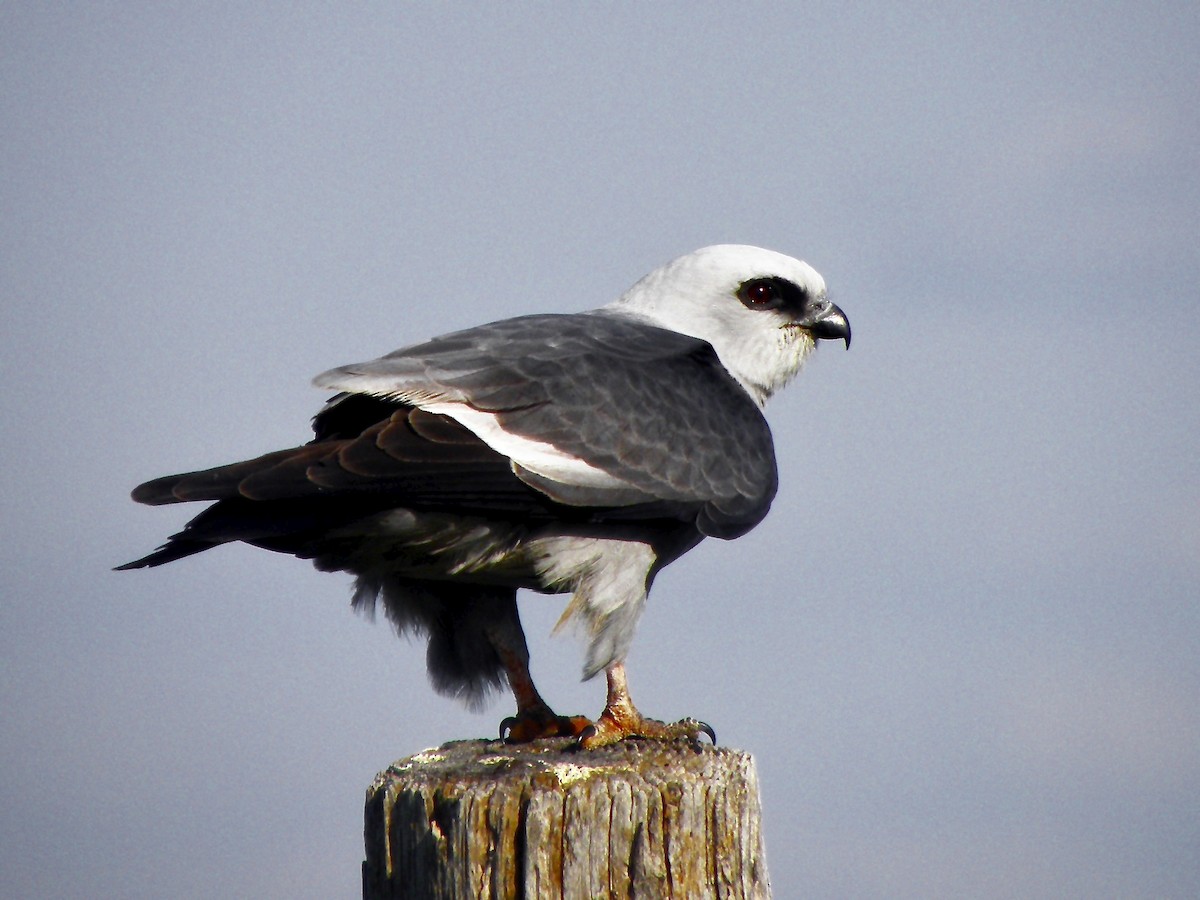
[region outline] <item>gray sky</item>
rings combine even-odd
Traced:
[[[492,735],[509,701],[470,714],[428,689],[421,649],[349,612],[349,579],[251,548],[226,548],[153,571],[110,573],[110,567],[146,553],[197,510],[137,508],[127,490],[148,477],[231,461],[303,441],[323,396],[307,386],[312,374],[462,326],[527,312],[580,310],[606,303],[652,266],[709,242],[752,242],[807,259],[854,323],[853,350],[824,345],[797,383],[770,404],[783,485],[769,520],[736,543],[707,542],[659,578],[628,664],[634,696],[648,715],[707,719],[724,743],[754,752],[763,782],[769,864],[778,897],[1193,897],[1200,893],[1200,403],[1200,54],[1200,8],[1194,3],[1006,4],[733,4],[354,7],[313,4],[5,4],[0,7],[0,358],[4,487],[0,548],[0,895],[18,897],[356,897],[364,788],[392,760],[449,739]],[[530,596],[521,601],[543,691],[564,712],[598,713],[603,684],[579,682],[580,647],[548,634],[563,600]]]

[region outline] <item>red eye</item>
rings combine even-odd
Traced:
[[[759,279],[746,282],[741,285],[737,293],[738,297],[745,306],[754,309],[767,309],[777,307],[782,300],[782,294],[780,288],[774,281],[766,279]]]
[[[759,283],[752,286],[748,293],[751,300],[756,303],[765,303],[769,302],[777,297],[777,292],[773,284],[766,283]]]

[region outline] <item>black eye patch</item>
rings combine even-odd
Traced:
[[[754,310],[771,310],[783,307],[802,308],[806,298],[806,292],[793,282],[778,276],[750,279],[740,285],[736,293],[739,300],[748,308]]]

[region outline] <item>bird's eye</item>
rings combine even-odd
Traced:
[[[737,293],[739,300],[750,309],[773,309],[782,303],[782,293],[779,287],[774,281],[767,279],[755,279],[742,284]]]

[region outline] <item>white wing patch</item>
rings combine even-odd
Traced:
[[[427,412],[444,415],[457,421],[498,452],[508,457],[523,468],[551,480],[574,486],[610,490],[629,490],[633,487],[627,482],[551,444],[505,431],[499,422],[496,414],[451,402],[416,403]],[[406,396],[407,402],[414,402]]]
[[[653,499],[628,482],[552,444],[505,430],[496,413],[473,408],[463,393],[436,384],[407,381],[395,371],[401,361],[385,358],[360,367],[343,367],[327,371],[312,380],[316,387],[353,393],[360,393],[398,400],[429,412],[451,418],[468,429],[490,447],[511,460],[516,474],[533,487],[568,505],[625,505]],[[387,370],[378,372],[365,371],[376,363]],[[602,491],[604,496],[587,495],[587,491]]]
[[[609,489],[631,487],[626,482],[548,443],[508,432],[500,424],[497,414],[467,406],[467,396],[439,385],[406,383],[393,371],[376,373],[355,370],[351,366],[331,370],[316,377],[313,382],[316,387],[395,399],[432,413],[447,416],[465,427],[491,447],[525,469],[549,479],[576,486]],[[380,363],[396,365],[393,360],[379,360]]]

